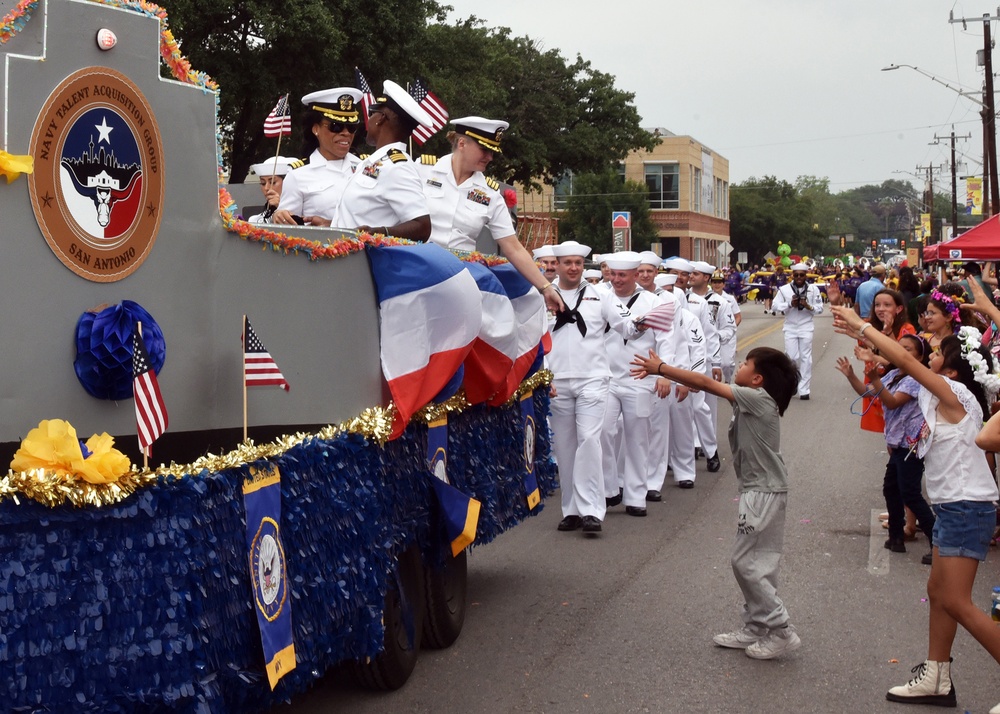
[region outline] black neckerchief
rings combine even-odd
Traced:
[[[572,310],[568,309],[568,305],[564,299],[563,301],[567,308],[557,313],[553,332],[557,331],[566,324],[576,324],[582,337],[586,337],[587,333],[587,327],[583,318],[579,313],[579,309],[586,291],[586,286],[581,286],[576,303]],[[563,291],[559,290],[560,298]]]

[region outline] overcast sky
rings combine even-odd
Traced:
[[[983,48],[983,14],[997,15],[997,6],[949,0],[630,0],[504,0],[492,3],[469,0],[442,0],[455,8],[452,19],[475,15],[491,26],[509,26],[517,36],[527,35],[571,60],[579,54],[599,70],[615,76],[618,88],[633,93],[644,127],[662,126],[677,134],[690,135],[729,160],[732,183],[769,174],[793,183],[800,174],[829,178],[833,192],[890,179],[912,180],[916,166],[950,164],[948,141],[930,147],[936,136],[971,135],[971,140],[958,141],[960,172],[981,172],[982,128],[978,103],[959,94],[959,89],[980,93],[985,74],[976,65],[976,51]],[[911,64],[956,87],[953,91],[908,68],[882,72],[890,64]],[[977,18],[965,29],[948,21],[952,9],[956,18]],[[950,176],[943,172],[937,189],[950,192]],[[993,21],[990,34],[1000,31]],[[1000,51],[993,60],[1000,68]]]

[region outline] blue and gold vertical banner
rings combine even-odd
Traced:
[[[481,505],[477,500],[466,495],[450,484],[447,474],[447,446],[448,436],[447,415],[428,424],[427,449],[427,461],[432,480],[445,522],[446,531],[451,547],[452,555],[456,556],[475,540]]]
[[[260,631],[266,668],[270,687],[274,689],[281,677],[295,668],[296,663],[293,640],[285,553],[280,535],[281,498],[280,473],[276,465],[268,464],[260,467],[250,467],[249,476],[243,484],[252,593]]]
[[[521,396],[520,403],[524,436],[523,451],[524,470],[525,474],[524,481],[524,489],[529,510],[534,509],[540,502],[540,495],[535,472],[535,439],[537,423],[536,424],[533,402],[533,391],[529,391]]]

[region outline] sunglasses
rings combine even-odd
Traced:
[[[806,277],[806,273],[798,272],[794,273],[792,273],[792,276],[795,277]]]
[[[359,126],[351,124],[348,124],[340,122],[325,121],[321,123],[330,133],[338,134],[344,131],[345,129],[352,134],[357,132]]]
[[[372,117],[383,112],[383,107],[375,106],[369,108],[369,114],[368,112],[369,117]]]

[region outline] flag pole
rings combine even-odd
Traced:
[[[144,448],[140,447],[142,452],[143,458],[143,469],[144,471],[148,470],[148,447]],[[142,337],[142,325],[141,321],[137,321],[137,331],[141,340]]]
[[[276,171],[278,158],[280,154],[280,145],[282,140],[283,133],[279,130],[276,152],[274,159],[274,165],[272,171],[272,177]],[[284,98],[287,105],[289,95],[287,92]]]
[[[246,442],[248,437],[248,416],[247,397],[246,374],[246,331],[247,317],[244,313],[243,318],[243,337],[242,341],[243,349],[243,376],[242,380],[243,406],[243,441]]]

